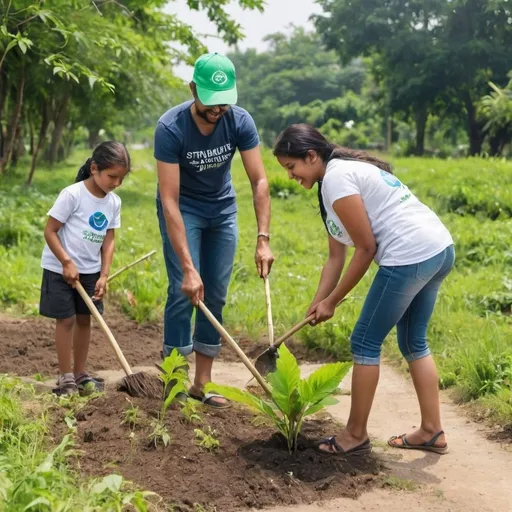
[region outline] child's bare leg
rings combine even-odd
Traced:
[[[91,331],[91,319],[90,315],[76,314],[76,322],[74,332],[73,340],[74,372],[75,376],[85,372],[85,367],[87,359],[90,341]]]
[[[63,375],[72,373],[72,365],[71,360],[72,348],[73,330],[75,323],[75,316],[63,319],[57,319],[56,324],[56,346],[60,376]]]

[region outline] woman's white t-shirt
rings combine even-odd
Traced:
[[[101,269],[101,248],[108,229],[120,228],[121,222],[120,214],[121,208],[121,198],[110,191],[104,198],[99,198],[90,193],[83,181],[69,186],[62,190],[53,206],[47,214],[64,224],[57,233],[64,248],[76,266],[79,273],[88,274],[98,273]],[[43,250],[41,262],[41,267],[54,272],[62,274],[63,270],[61,263],[46,244]]]
[[[450,233],[435,213],[417,199],[408,188],[395,176],[367,162],[333,159],[328,162],[321,189],[322,197],[327,214],[326,223],[330,235],[339,242],[349,246],[354,244],[342,223],[334,211],[333,206],[336,200],[356,194],[361,195],[377,245],[377,250],[374,260],[379,266],[394,266],[407,265],[422,262],[438,254],[453,243]]]

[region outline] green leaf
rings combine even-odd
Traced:
[[[308,378],[301,382],[300,387],[300,392],[303,403],[311,403],[315,404],[334,392],[337,388],[352,366],[351,362],[343,363],[332,363],[324,365],[311,374]]]
[[[25,511],[29,510],[37,505],[44,505],[48,507],[52,506],[51,505],[50,501],[47,499],[42,497],[38,497],[29,503],[23,510]]]
[[[0,28],[1,33],[5,36],[7,37],[9,34],[8,30],[7,29],[6,25],[1,25]]]
[[[5,53],[6,53],[19,44],[17,39],[14,39],[10,41],[6,48]]]
[[[102,494],[107,489],[114,493],[119,491],[123,482],[123,478],[119,475],[112,474],[105,477],[99,482],[94,485],[91,489],[91,494]]]
[[[36,473],[45,473],[50,472],[53,466],[54,460],[53,453],[52,451],[45,459],[36,469]]]
[[[323,409],[324,407],[337,404],[339,401],[333,397],[328,396],[324,399],[308,408],[307,408],[302,417],[305,417],[314,414],[319,411]]]
[[[279,419],[271,405],[264,400],[250,393],[234,387],[215,384],[216,383],[207,383],[204,389],[205,393],[210,391],[219,393],[228,399],[248,406],[252,409],[254,409],[272,419],[276,423]]]
[[[89,84],[91,89],[93,89],[94,85],[97,80],[97,77],[93,76],[89,76],[88,81],[89,79]]]
[[[23,54],[26,54],[27,50],[32,46],[32,41],[26,38],[19,38],[18,40],[18,44]]]
[[[79,83],[79,80],[77,76],[71,72],[69,72],[68,75],[70,77],[77,83]]]
[[[178,380],[171,388],[169,393],[164,402],[163,411],[165,412],[180,392],[182,393],[186,392],[186,387],[182,380]]]
[[[297,391],[300,381],[300,370],[295,357],[291,353],[283,343],[278,350],[277,368],[275,372],[268,375],[268,380],[272,386],[272,398],[281,411],[287,416],[294,413],[297,409],[301,410],[298,401],[300,397]]]
[[[170,355],[166,357],[160,366],[165,372],[169,374],[174,372],[182,367],[187,367],[188,365],[187,360],[176,350],[178,349],[173,349]]]

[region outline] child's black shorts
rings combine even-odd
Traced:
[[[68,285],[61,274],[44,269],[43,270],[40,301],[40,314],[44,316],[56,319],[63,319],[71,317],[76,314],[81,315],[89,315],[91,314],[87,306],[79,294],[77,290]],[[99,272],[92,274],[80,274],[80,283],[91,298],[94,295],[95,285],[100,276]],[[103,313],[103,303],[101,300],[93,302],[101,314]]]

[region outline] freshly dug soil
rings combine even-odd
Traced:
[[[179,409],[173,406],[167,413],[166,425],[171,436],[171,443],[167,447],[150,445],[148,439],[159,404],[158,400],[130,399],[134,406],[139,407],[139,419],[133,428],[134,438],[130,446],[130,427],[122,423],[125,410],[131,407],[125,395],[118,392],[91,401],[76,414],[78,449],[83,453],[76,461],[82,474],[100,476],[115,472],[135,483],[137,487],[155,492],[177,511],[195,511],[195,504],[199,504],[209,511],[226,512],[252,507],[257,508],[305,503],[345,496],[355,498],[377,484],[380,467],[374,456],[345,457],[318,453],[311,448],[311,442],[332,434],[340,428],[329,419],[308,421],[305,425],[304,435],[295,454],[289,455],[284,443],[271,426],[257,425],[252,414],[237,406],[221,411],[216,411],[200,406],[203,425],[193,425],[187,422]],[[194,429],[201,428],[208,433],[208,427],[212,428],[220,442],[220,447],[210,452],[196,445]],[[53,430],[54,440],[58,441],[67,428],[61,418],[56,418]]]
[[[54,321],[43,317],[16,318],[0,314],[0,373],[7,373],[22,376],[30,376],[38,373],[42,375],[54,375],[58,374],[57,359],[54,343],[55,329]],[[151,366],[160,360],[160,353],[163,337],[163,324],[139,324],[122,314],[118,308],[110,304],[105,313],[105,320],[121,348],[130,366]],[[121,369],[112,349],[104,334],[93,319],[92,332],[88,363],[88,370],[93,372],[98,370]],[[322,362],[333,359],[320,350],[309,350],[301,344],[290,340],[287,344],[299,361]],[[238,341],[251,360],[257,356],[269,346],[264,341],[258,342],[243,339]],[[238,361],[237,355],[228,347],[224,345],[219,359],[226,361]]]

